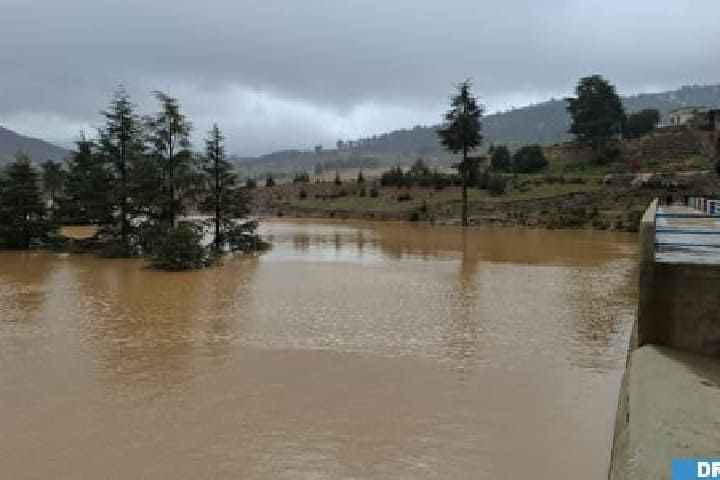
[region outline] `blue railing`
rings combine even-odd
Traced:
[[[720,220],[720,202],[703,198],[694,197],[690,197],[687,202],[688,207],[699,210],[695,212],[669,212],[657,211],[655,215],[656,221],[656,235],[655,248],[661,248],[665,247],[676,248],[720,248],[720,243],[695,242],[689,241],[681,242],[662,240],[658,240],[657,235],[674,235],[707,236],[714,237],[720,235],[720,225],[718,229],[708,228],[708,224],[701,228],[694,228],[692,223],[681,222],[676,228],[666,223],[661,226],[657,225],[657,219],[713,219]]]

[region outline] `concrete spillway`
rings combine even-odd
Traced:
[[[641,247],[638,292],[638,315],[631,342],[619,400],[609,479],[670,479],[672,458],[720,456],[720,430],[716,427],[720,412],[720,220],[693,205],[689,206],[658,208],[656,199],[647,210],[640,224]]]

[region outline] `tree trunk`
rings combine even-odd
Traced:
[[[127,237],[128,239],[127,210],[127,188],[126,148],[123,141],[121,139],[121,153],[120,151],[121,159],[120,161],[121,165],[121,240],[124,249],[128,246]]]
[[[220,253],[221,249],[220,226],[221,205],[220,204],[220,185],[219,158],[217,150],[215,153],[216,155],[214,160],[215,164],[215,211],[215,247],[217,252]]]
[[[468,167],[467,162],[467,147],[464,147],[463,152],[463,160],[462,165],[463,165],[461,177],[462,179],[462,191],[461,214],[461,225],[464,227],[468,226],[468,211],[467,188]]]
[[[176,215],[175,206],[175,188],[174,169],[173,146],[172,136],[169,133],[168,144],[168,166],[169,188],[169,198],[170,202],[169,209],[170,230],[175,227],[175,219]]]

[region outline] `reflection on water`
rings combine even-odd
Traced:
[[[0,431],[0,470],[12,478],[99,478],[111,471],[120,478],[538,478],[604,478],[619,380],[633,311],[635,238],[626,235],[501,229],[463,229],[386,223],[286,221],[265,223],[262,228],[275,248],[262,256],[229,258],[223,266],[205,271],[175,274],[143,270],[141,261],[36,253],[0,252]]]

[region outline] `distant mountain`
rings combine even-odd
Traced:
[[[554,99],[537,104],[488,115],[483,118],[484,145],[497,144],[522,145],[531,143],[552,144],[571,139],[567,133],[571,120],[566,110],[566,101]],[[631,113],[647,108],[659,109],[663,118],[673,109],[686,106],[720,106],[720,84],[710,86],[685,86],[677,90],[659,93],[629,96],[622,99],[626,112]],[[354,150],[361,154],[374,153],[404,153],[412,152],[420,155],[440,151],[436,132],[438,126],[427,126],[404,130],[400,130],[351,142]]]
[[[39,164],[47,160],[61,161],[69,155],[69,151],[42,140],[18,134],[6,128],[0,127],[0,164],[3,164],[12,159],[17,152],[21,151],[29,155],[34,162]]]
[[[571,138],[567,133],[570,123],[565,101],[554,99],[537,104],[488,115],[483,118],[484,145],[503,144],[514,146],[536,143],[546,145],[566,141]],[[381,164],[390,164],[407,160],[411,161],[418,156],[429,158],[441,156],[442,149],[438,141],[437,126],[417,126],[410,129],[404,129],[360,139],[343,142],[342,153],[333,150],[324,152],[323,157],[331,156],[364,158],[371,157],[379,158]],[[664,118],[670,110],[685,106],[720,106],[720,85],[706,86],[685,86],[677,90],[659,93],[634,95],[622,98],[627,113],[631,113],[647,108],[657,108]],[[303,169],[317,161],[315,153],[290,150],[265,155],[251,159],[244,159],[240,162],[255,170],[284,170]]]

